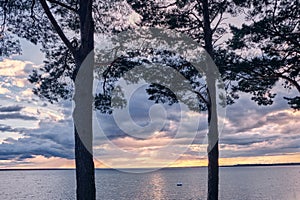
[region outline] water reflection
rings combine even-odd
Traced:
[[[153,199],[156,200],[160,200],[164,198],[165,196],[164,194],[166,181],[164,176],[159,172],[155,173],[152,173],[150,177],[149,178],[149,185],[150,183],[153,187],[152,186],[153,192],[152,191],[153,196]]]
[[[206,199],[207,177],[207,168],[191,168],[189,169],[163,169],[155,172],[138,174],[123,173],[115,170],[96,170],[97,199],[113,200],[193,200]],[[260,199],[270,199],[279,200],[283,199],[292,200],[300,200],[300,167],[294,167],[250,167],[220,168],[220,199],[224,200],[241,199],[253,200]],[[67,200],[71,200],[75,199],[75,171],[71,170],[55,170],[37,171],[0,171],[0,199],[9,200],[21,199],[36,200],[60,199]],[[177,182],[182,182],[184,186],[180,187],[175,186]]]

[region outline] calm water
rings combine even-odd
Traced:
[[[97,199],[110,200],[193,200],[206,199],[206,181],[207,173],[206,168],[188,168],[186,169],[166,169],[150,173],[142,174],[136,174],[124,173],[113,170],[96,170],[97,188]],[[220,168],[220,200],[300,200],[300,167],[294,166],[281,167],[246,167],[224,168]],[[45,170],[41,171],[0,171],[0,200],[10,200],[27,199],[34,200],[59,199],[66,200],[75,198],[75,172],[72,170]],[[175,186],[177,182],[182,182],[184,186],[180,187]]]

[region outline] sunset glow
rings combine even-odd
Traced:
[[[37,67],[32,62],[19,60],[5,59],[0,62],[0,75],[1,79],[0,90],[0,133],[0,151],[6,154],[0,153],[0,169],[17,168],[74,168],[74,162],[72,114],[72,102],[68,101],[52,105],[33,96],[31,89],[33,86],[28,83],[27,79],[32,70]],[[292,163],[300,162],[300,153],[299,146],[300,142],[299,131],[300,114],[288,108],[285,101],[279,98],[286,91],[278,90],[278,101],[271,107],[259,107],[249,100],[249,96],[244,94],[236,104],[227,107],[227,113],[222,131],[220,135],[220,165],[253,164]],[[183,133],[181,137],[175,139],[169,134],[177,129],[175,121],[170,122],[169,129],[150,134],[146,140],[140,140],[130,137],[115,137],[110,141],[122,150],[134,153],[137,157],[131,160],[115,156],[113,148],[104,143],[95,144],[95,156],[105,150],[107,163],[101,163],[101,159],[95,162],[96,168],[107,168],[112,167],[116,168],[153,167],[157,165],[167,167],[178,167],[207,166],[206,146],[203,139],[207,132],[206,119],[201,120],[202,127],[195,139],[194,144],[187,147],[181,145],[189,136],[189,132]],[[151,157],[161,154],[161,148],[169,144],[174,141],[174,148],[187,148],[184,154],[178,156],[174,162],[160,159],[156,160]],[[136,167],[134,159],[139,159],[142,164]],[[193,113],[188,113],[187,117],[193,117]]]

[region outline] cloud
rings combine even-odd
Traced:
[[[37,120],[37,118],[33,116],[29,116],[19,113],[9,113],[5,114],[0,114],[0,120],[14,119],[27,120]]]
[[[267,156],[300,152],[299,142],[300,138],[299,134],[300,128],[297,122],[300,121],[300,115],[292,112],[284,100],[279,95],[272,106],[265,107],[256,105],[256,103],[250,100],[250,95],[245,94],[233,105],[227,107],[227,113],[223,130],[220,136],[220,150],[222,158]],[[187,117],[189,113],[167,107],[163,107],[167,113],[167,121],[162,129],[156,132],[152,132],[143,139],[139,139],[123,132],[114,121],[113,116],[103,117],[99,117],[99,121],[107,132],[108,139],[119,148],[133,153],[134,157],[129,159],[141,158],[142,161],[147,154],[150,157],[157,152],[162,153],[160,148],[172,142],[174,149],[187,147],[187,141],[191,136],[191,126],[196,123],[195,119]],[[130,110],[131,116],[136,123],[143,126],[150,122],[149,109],[154,104],[147,102],[146,95],[139,94],[132,95],[130,105]],[[197,116],[200,118],[199,122],[198,133],[193,141],[192,146],[198,145],[201,149],[188,149],[182,156],[189,159],[199,159],[199,155],[203,155],[206,150],[204,142],[207,131],[207,117],[206,113],[201,113]],[[103,138],[99,137],[97,143],[101,155],[108,159],[111,155],[114,159],[123,158],[125,157],[119,154],[119,158],[116,154],[116,150],[112,148],[108,148],[105,144],[101,143]],[[180,124],[182,116],[186,117],[188,123],[184,124],[182,131],[178,135],[178,127]],[[123,118],[121,125],[130,129],[131,126],[126,117]]]
[[[5,139],[0,145],[0,160],[6,160],[15,159],[22,160],[33,157],[39,155],[48,158],[53,157],[57,157],[69,159],[74,159],[74,145],[72,128],[67,127],[71,124],[61,122],[56,124],[44,121],[44,122],[39,123],[39,128],[29,131],[24,131],[23,137],[17,139],[9,138]]]
[[[37,66],[25,61],[17,61],[5,59],[0,63],[0,93],[1,97],[0,102],[0,137],[1,141],[0,146],[0,159],[10,166],[14,163],[17,165],[27,164],[27,160],[31,160],[36,157],[51,158],[55,157],[74,160],[74,145],[73,124],[70,116],[72,109],[70,103],[63,103],[54,105],[48,104],[34,97],[31,91],[32,86],[28,83],[27,79],[31,71]]]
[[[24,130],[21,128],[13,128],[10,126],[2,124],[0,124],[0,132],[21,132]]]
[[[74,146],[73,122],[71,119],[63,120],[56,122],[51,121],[47,119],[45,120],[41,120],[39,124],[39,128],[37,129],[26,132],[24,135],[33,139],[34,140],[44,140],[45,142],[50,141],[62,146],[67,149],[69,149],[73,150]]]
[[[287,107],[286,102],[279,98],[273,106],[265,107],[259,107],[254,104],[251,101],[244,98],[242,101],[237,103],[231,107],[228,108],[227,113],[228,113],[224,130],[220,139],[220,151],[222,156],[227,158],[234,157],[266,156],[290,153],[295,153],[300,151],[300,135],[298,134],[300,130],[299,124],[300,118],[300,112],[294,112]]]
[[[18,106],[20,105],[17,105],[13,106],[8,106],[4,107],[0,106],[0,112],[16,112],[20,111],[25,107]]]
[[[70,160],[74,159],[74,141],[72,115],[72,102],[64,101],[58,104],[52,105],[39,100],[32,95],[30,86],[26,81],[28,75],[35,66],[27,62],[4,60],[0,65],[0,106],[0,131],[1,135],[0,152],[0,160],[7,162],[9,166],[33,164],[39,158],[52,160],[59,159]],[[145,132],[137,137],[121,129],[120,124],[130,130],[133,130],[126,116],[121,116],[123,120],[118,124],[114,120],[112,115],[108,116],[97,114],[100,125],[103,129],[106,137],[119,148],[132,152],[130,159],[124,157],[114,148],[108,146],[104,136],[96,133],[95,138],[95,154],[103,156],[113,164],[114,162],[120,165],[135,165],[131,161],[139,158],[145,163],[155,163],[167,161],[171,152],[161,152],[160,148],[172,142],[173,148],[180,150],[187,148],[182,157],[186,160],[199,159],[200,153],[206,152],[206,146],[203,142],[207,133],[207,117],[205,112],[195,115],[191,112],[181,112],[180,107],[176,105],[171,106],[163,105],[155,112],[158,121],[165,121],[164,126],[160,129],[153,132]],[[250,95],[244,93],[235,104],[227,107],[227,114],[223,131],[220,136],[220,155],[224,158],[278,155],[300,152],[300,128],[299,124],[300,118],[299,112],[292,112],[282,98],[284,91],[280,90],[274,105],[266,107],[260,107],[250,100]],[[151,123],[149,111],[154,104],[144,93],[138,91],[131,96],[129,104],[129,111],[134,122],[142,127]],[[192,126],[198,123],[198,133],[194,139]],[[160,157],[155,160],[146,160],[154,157],[155,153],[159,153]],[[191,146],[186,145],[193,139]],[[180,125],[182,129],[178,130]]]
[[[19,112],[21,111],[25,108],[23,106],[15,105],[11,106],[0,106],[0,120],[18,119],[21,120],[37,120],[37,117],[36,117],[26,114]]]
[[[0,132],[11,131],[15,130],[10,126],[5,125],[1,124],[0,125]]]
[[[33,64],[29,62],[16,60],[4,59],[4,60],[0,62],[0,76],[5,77],[14,77],[12,78],[18,77],[22,77],[27,76],[29,72],[30,72],[34,69],[34,65]]]
[[[5,59],[0,62],[0,96],[2,101],[6,100],[10,103],[15,102],[19,102],[36,103],[37,98],[33,95],[32,90],[33,85],[29,83],[28,78],[33,69],[37,68],[37,66],[30,62],[17,60]]]

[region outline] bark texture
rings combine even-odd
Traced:
[[[219,157],[218,136],[218,119],[217,114],[216,91],[216,83],[217,79],[216,78],[217,74],[211,69],[209,69],[210,64],[208,62],[207,75],[207,83],[209,96],[208,109],[208,122],[209,126],[208,137],[208,149],[207,147],[208,155],[208,187],[207,200],[218,200],[219,188],[219,165],[218,161]],[[209,4],[208,0],[203,0],[203,9],[204,31],[205,49],[213,60],[214,58],[212,36],[212,32],[210,18],[209,8]]]
[[[94,169],[93,154],[92,145],[93,141],[92,124],[92,107],[93,99],[92,94],[94,58],[93,50],[94,48],[94,25],[92,15],[92,0],[80,0],[80,7],[79,11],[80,21],[80,30],[81,34],[80,45],[74,56],[75,57],[76,67],[75,96],[74,95],[75,106],[74,113],[73,113],[75,125],[74,129],[75,133],[75,149],[76,171],[76,176],[77,186],[76,190],[77,200],[95,200],[96,198],[95,180]]]

